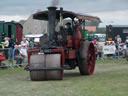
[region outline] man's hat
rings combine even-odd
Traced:
[[[71,23],[69,22],[67,22],[66,25],[71,25]]]

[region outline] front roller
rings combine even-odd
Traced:
[[[32,55],[30,58],[30,69],[29,67],[30,73],[30,77],[32,81],[36,81],[49,80],[59,80],[63,79],[63,70],[61,68],[61,55],[59,54],[39,54],[35,55]]]
[[[81,45],[80,46],[79,52],[80,52],[79,68],[79,70],[82,76],[83,75],[92,75],[94,71],[95,65],[95,59],[96,61],[95,52],[95,48],[93,44],[94,43],[92,43],[88,41],[83,41]]]

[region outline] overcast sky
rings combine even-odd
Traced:
[[[32,14],[36,12],[38,11],[36,10],[46,10],[46,6],[47,7],[53,4],[54,5],[58,4],[57,5],[59,8],[60,6],[64,8],[64,10],[68,10],[79,13],[86,14],[90,15],[97,16],[102,20],[101,26],[104,26],[109,24],[128,25],[128,0],[53,0],[57,2],[53,2],[52,0],[1,0],[0,5],[0,20],[9,21],[13,20],[18,21],[22,19],[26,19]]]

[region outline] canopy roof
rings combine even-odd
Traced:
[[[64,18],[69,18],[74,19],[75,18],[79,19],[92,21],[101,22],[100,18],[94,16],[84,15],[79,14],[69,11],[67,11],[63,10],[63,18],[66,19]],[[42,12],[38,12],[34,14],[33,13],[33,17],[34,19],[43,20],[48,20],[48,11],[40,11]],[[59,21],[60,17],[60,10],[56,10],[56,19],[58,19]]]

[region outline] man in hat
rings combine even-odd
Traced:
[[[72,31],[71,24],[69,21],[67,24],[66,22],[66,30],[68,35],[72,35]]]

